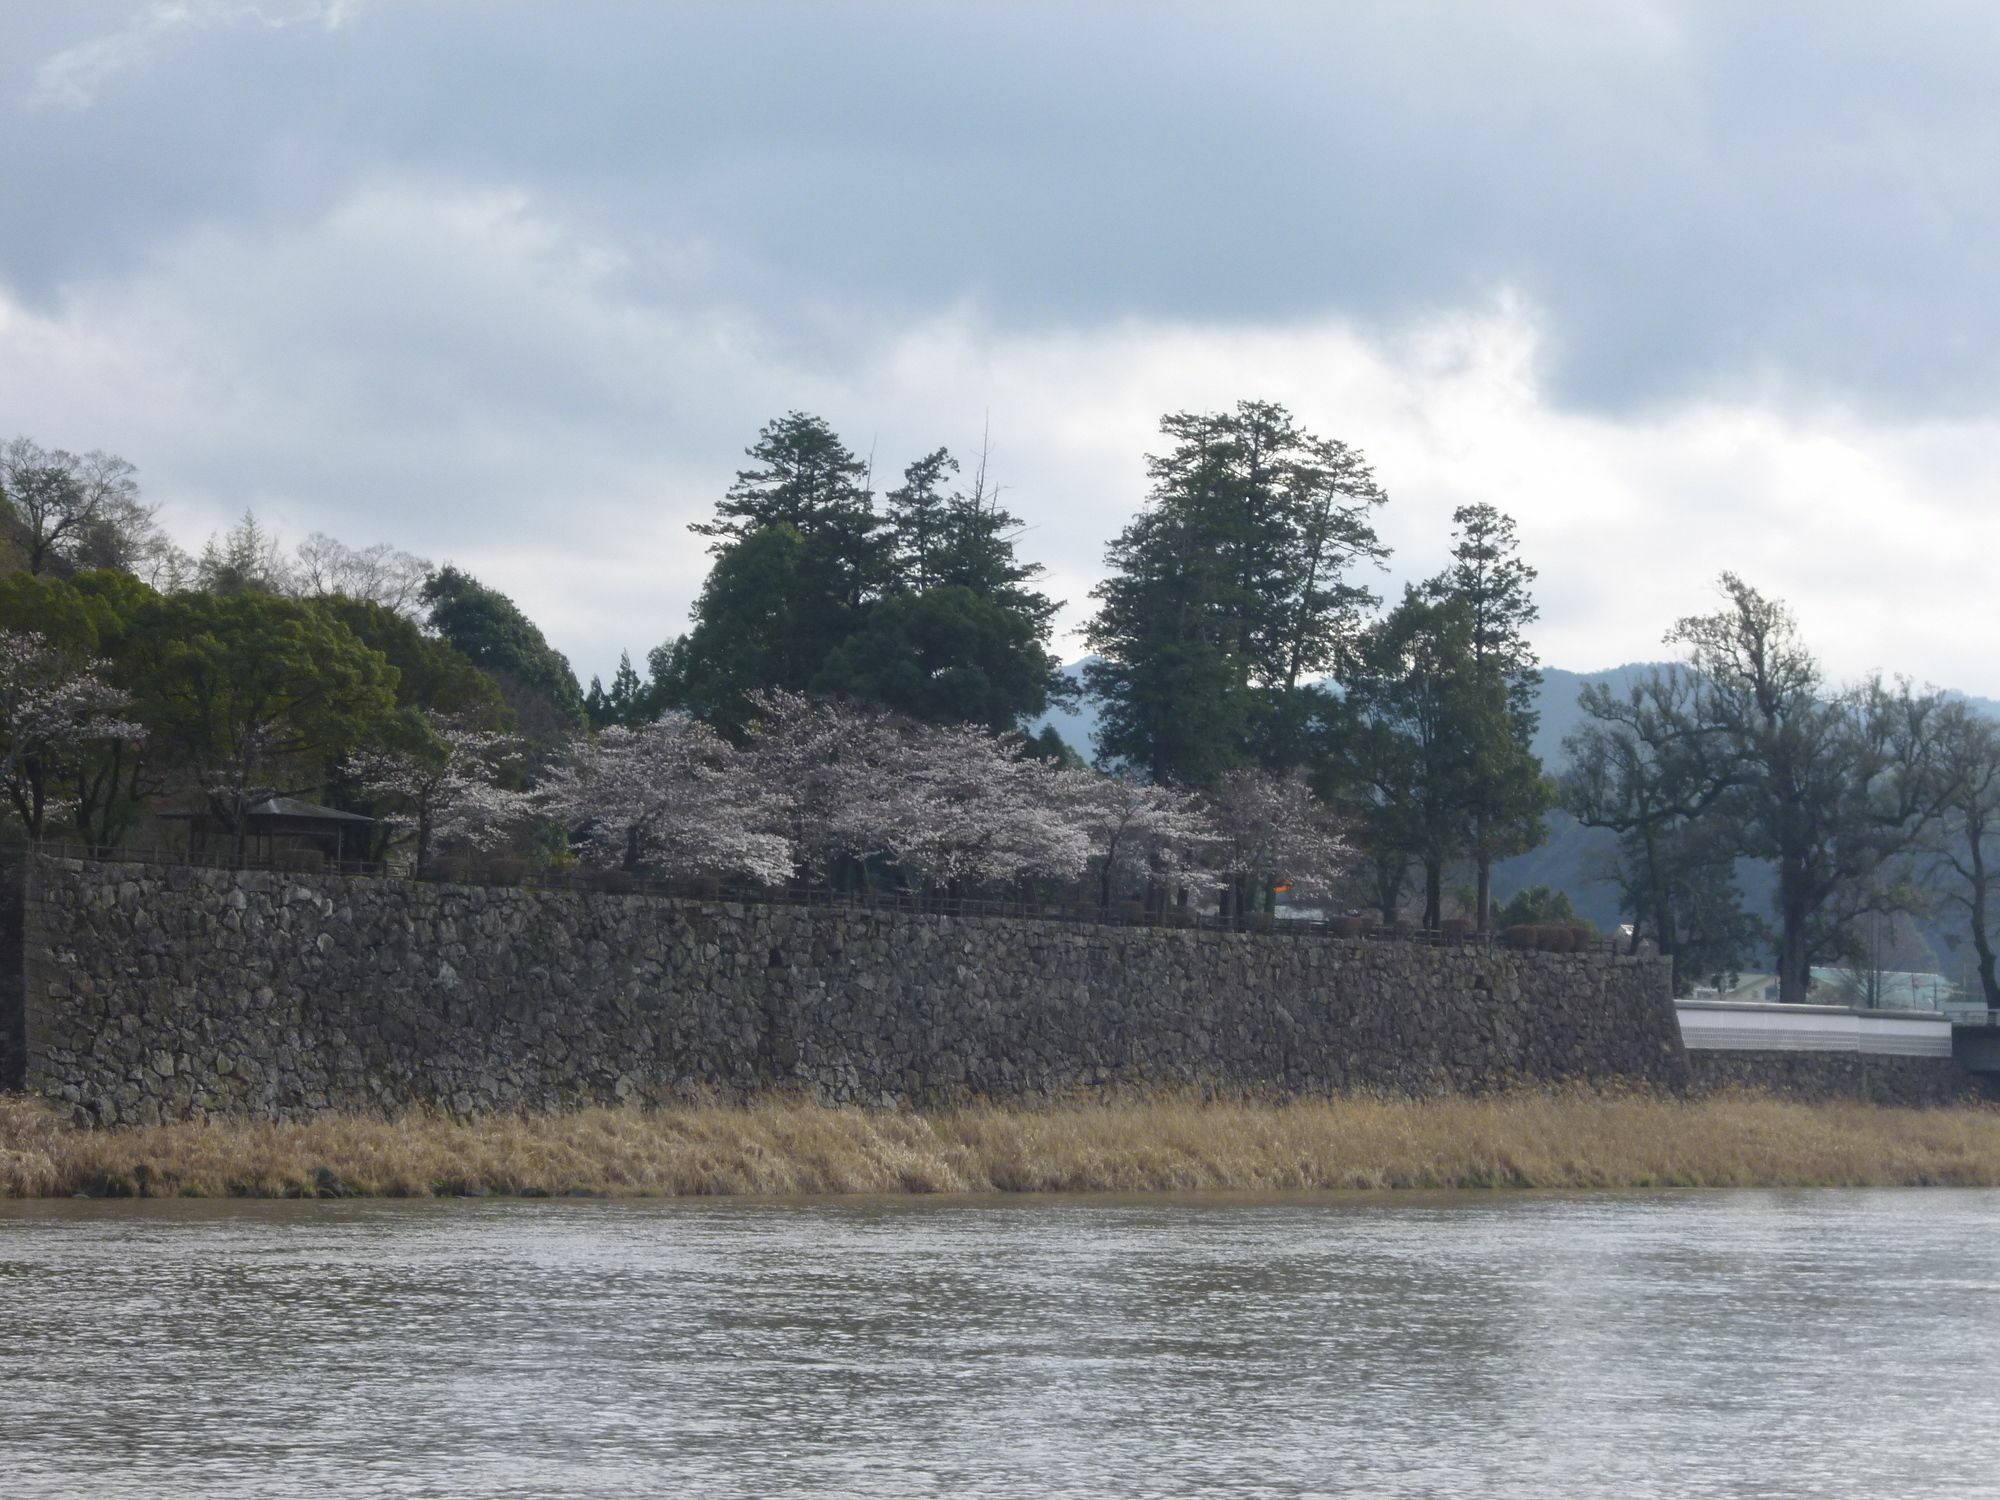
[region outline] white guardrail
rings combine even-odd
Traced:
[[[1953,1017],[1942,1012],[1869,1010],[1846,1007],[1697,1000],[1676,1001],[1684,1045],[1691,1050],[1820,1051],[1906,1056],[1952,1056]]]

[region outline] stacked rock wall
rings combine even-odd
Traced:
[[[1695,1048],[1687,1052],[1693,1086],[1702,1093],[1743,1087],[1806,1101],[1849,1099],[1890,1106],[1927,1107],[1981,1102],[1993,1096],[1989,1084],[1952,1058],[1903,1056],[1850,1052],[1750,1050],[1738,1051]]]
[[[13,869],[23,919],[18,952],[0,961],[19,968],[19,1083],[107,1123],[222,1115],[291,1118],[331,1109],[437,1108],[455,1115],[794,1087],[824,1100],[888,1104],[1061,1095],[1079,1089],[1175,1086],[1278,1095],[1369,1089],[1416,1095],[1578,1079],[1683,1086],[1688,1072],[1662,963],[1648,958],[1528,953],[1278,934],[1239,934],[441,884],[36,859]]]

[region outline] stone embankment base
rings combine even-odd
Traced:
[[[1992,1083],[1967,1071],[1954,1058],[1916,1057],[1849,1052],[1696,1050],[1687,1053],[1693,1088],[1699,1094],[1735,1088],[1758,1089],[1783,1098],[1811,1101],[1853,1100],[1889,1106],[1927,1107],[1975,1104],[2000,1098]]]

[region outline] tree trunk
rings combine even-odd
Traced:
[[[1375,902],[1380,912],[1382,923],[1385,927],[1394,925],[1407,873],[1407,861],[1399,854],[1378,853],[1372,863],[1375,882]]]
[[[1977,960],[1977,967],[1985,1006],[1989,1011],[2000,1010],[2000,977],[1996,977],[1996,956],[1987,922],[1987,903],[1990,880],[1979,843],[1975,838],[1972,848],[1972,867],[1970,883],[1969,926]]]
[[[1778,958],[1779,1002],[1787,1004],[1806,1003],[1810,981],[1810,957],[1806,942],[1806,912],[1803,901],[1790,893],[1781,893],[1781,925]]]
[[[1670,906],[1663,905],[1656,914],[1656,926],[1659,932],[1660,952],[1669,960],[1671,993],[1676,996],[1682,995],[1681,961],[1678,951],[1677,929]],[[1634,932],[1634,946],[1638,941],[1638,931],[1635,923]]]
[[[1989,1011],[2000,1010],[2000,978],[1996,978],[1996,957],[1982,916],[1975,919],[1974,940],[1979,977],[1986,1007]]]
[[[1491,856],[1484,846],[1484,833],[1482,829],[1480,848],[1476,856],[1476,930],[1482,935],[1490,933],[1491,889]]]
[[[1426,858],[1425,863],[1425,897],[1423,926],[1426,931],[1437,931],[1441,926],[1443,860]]]

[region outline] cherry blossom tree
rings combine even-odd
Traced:
[[[1080,875],[1090,851],[1087,829],[1069,815],[1070,795],[1053,765],[1026,759],[1017,739],[996,737],[977,725],[933,726],[879,710],[769,691],[754,696],[750,767],[779,815],[775,825],[790,845],[801,878],[827,881],[846,864],[866,877],[871,860],[888,859],[903,878],[918,888],[1002,885],[1033,874],[1066,879]]]
[[[588,861],[672,877],[728,873],[776,884],[791,874],[793,852],[786,838],[772,830],[780,812],[759,779],[747,773],[743,756],[706,725],[685,715],[671,715],[637,729],[613,725],[578,743],[540,796],[544,808],[587,832],[582,851]]]
[[[798,879],[826,882],[843,859],[860,863],[889,852],[890,829],[897,815],[891,806],[904,747],[887,714],[786,691],[766,690],[751,694],[750,746],[746,763],[773,816],[769,827],[787,842]]]
[[[414,842],[415,873],[426,874],[433,849],[441,844],[484,850],[499,844],[534,811],[530,795],[505,785],[509,763],[517,759],[521,748],[515,738],[433,713],[426,713],[417,728],[422,732],[401,737],[403,743],[370,747],[353,757],[349,769],[366,793],[389,804],[386,820]]]
[[[1244,769],[1225,776],[1205,801],[1219,840],[1209,850],[1208,864],[1231,877],[1238,910],[1258,904],[1269,905],[1277,884],[1288,884],[1304,893],[1325,894],[1353,856],[1340,818],[1314,796],[1304,771],[1280,774]]]
[[[976,725],[937,727],[908,723],[902,726],[901,746],[879,798],[867,805],[881,847],[915,884],[942,883],[955,892],[965,883],[1004,884],[1030,875],[1072,880],[1083,872],[1091,851],[1087,830],[1065,804],[1057,766],[1024,758],[1017,740],[1000,740]]]
[[[47,820],[75,802],[74,790],[90,750],[107,742],[140,740],[144,727],[123,717],[129,705],[126,696],[104,680],[105,664],[63,650],[35,631],[0,631],[0,782],[31,840],[42,836]]]
[[[1198,797],[1172,787],[1081,769],[1063,768],[1054,782],[1061,814],[1084,833],[1098,880],[1099,905],[1110,906],[1115,888],[1126,888],[1187,869],[1217,836]]]

